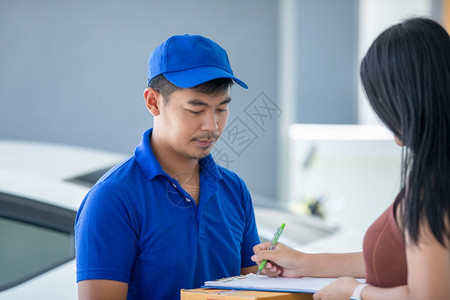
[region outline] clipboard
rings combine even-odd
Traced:
[[[258,275],[251,273],[247,275],[242,275],[219,279],[212,281],[206,281],[202,287],[205,288],[227,289],[246,290],[267,291],[297,293],[315,293],[338,278],[318,278],[306,277],[298,278],[276,277],[271,277],[263,275],[256,276]],[[364,283],[366,279],[357,279],[359,282]]]

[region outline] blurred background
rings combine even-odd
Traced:
[[[90,185],[108,168],[133,153],[144,131],[152,125],[152,117],[146,109],[142,95],[147,83],[147,58],[155,47],[174,34],[201,34],[214,40],[227,50],[234,73],[249,85],[248,91],[234,85],[228,126],[212,154],[218,163],[234,171],[243,178],[252,194],[261,238],[268,239],[283,220],[287,225],[281,242],[306,251],[359,251],[363,232],[393,200],[399,188],[401,150],[395,145],[391,134],[382,127],[366,103],[359,81],[359,63],[374,38],[386,28],[410,16],[429,16],[450,28],[450,1],[446,0],[279,0],[199,0],[183,1],[57,0],[1,0],[0,5],[0,120],[0,175],[0,195],[6,195],[0,202],[0,211],[5,219],[23,219],[31,225],[30,217],[18,217],[24,210],[12,196],[19,196],[27,206],[29,201],[48,202],[50,206],[41,210],[51,212],[54,205],[73,212]],[[53,268],[38,266],[21,280],[20,273],[12,282],[5,266],[10,260],[3,253],[16,252],[13,246],[6,250],[5,243],[0,243],[0,299],[7,299],[9,290],[17,291],[30,279]],[[1,234],[20,234],[1,222]],[[74,258],[72,254],[50,264],[59,265]],[[59,190],[65,201],[58,195],[47,195],[49,189]],[[72,230],[62,225],[58,228],[71,236]],[[28,241],[21,241],[20,247],[25,249]],[[74,274],[67,279],[73,285]],[[40,219],[50,219],[44,213]],[[9,263],[9,270],[16,268]],[[75,183],[78,187],[66,187]]]

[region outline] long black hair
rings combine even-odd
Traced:
[[[384,31],[372,44],[362,62],[360,72],[362,82],[368,101],[379,118],[403,143],[402,172],[402,186],[404,194],[399,203],[401,210],[400,222],[413,242],[417,244],[420,231],[420,225],[428,223],[435,238],[444,246],[449,242],[450,194],[450,37],[444,28],[435,21],[425,18],[411,18]]]

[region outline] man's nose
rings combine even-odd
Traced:
[[[213,131],[218,129],[218,119],[215,113],[211,111],[211,112],[206,113],[204,116],[202,126],[202,130],[209,131]]]

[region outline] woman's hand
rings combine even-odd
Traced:
[[[254,246],[253,250],[255,254],[250,258],[259,265],[264,259],[268,261],[267,262],[263,271],[267,275],[273,277],[277,276],[290,277],[303,277],[301,267],[302,259],[305,254],[288,247],[278,242],[273,250],[268,250],[272,244],[269,242],[258,244],[259,245]]]
[[[330,284],[314,294],[313,297],[314,300],[346,300],[350,299],[354,289],[360,284],[356,279],[349,277],[341,277],[334,281]]]

